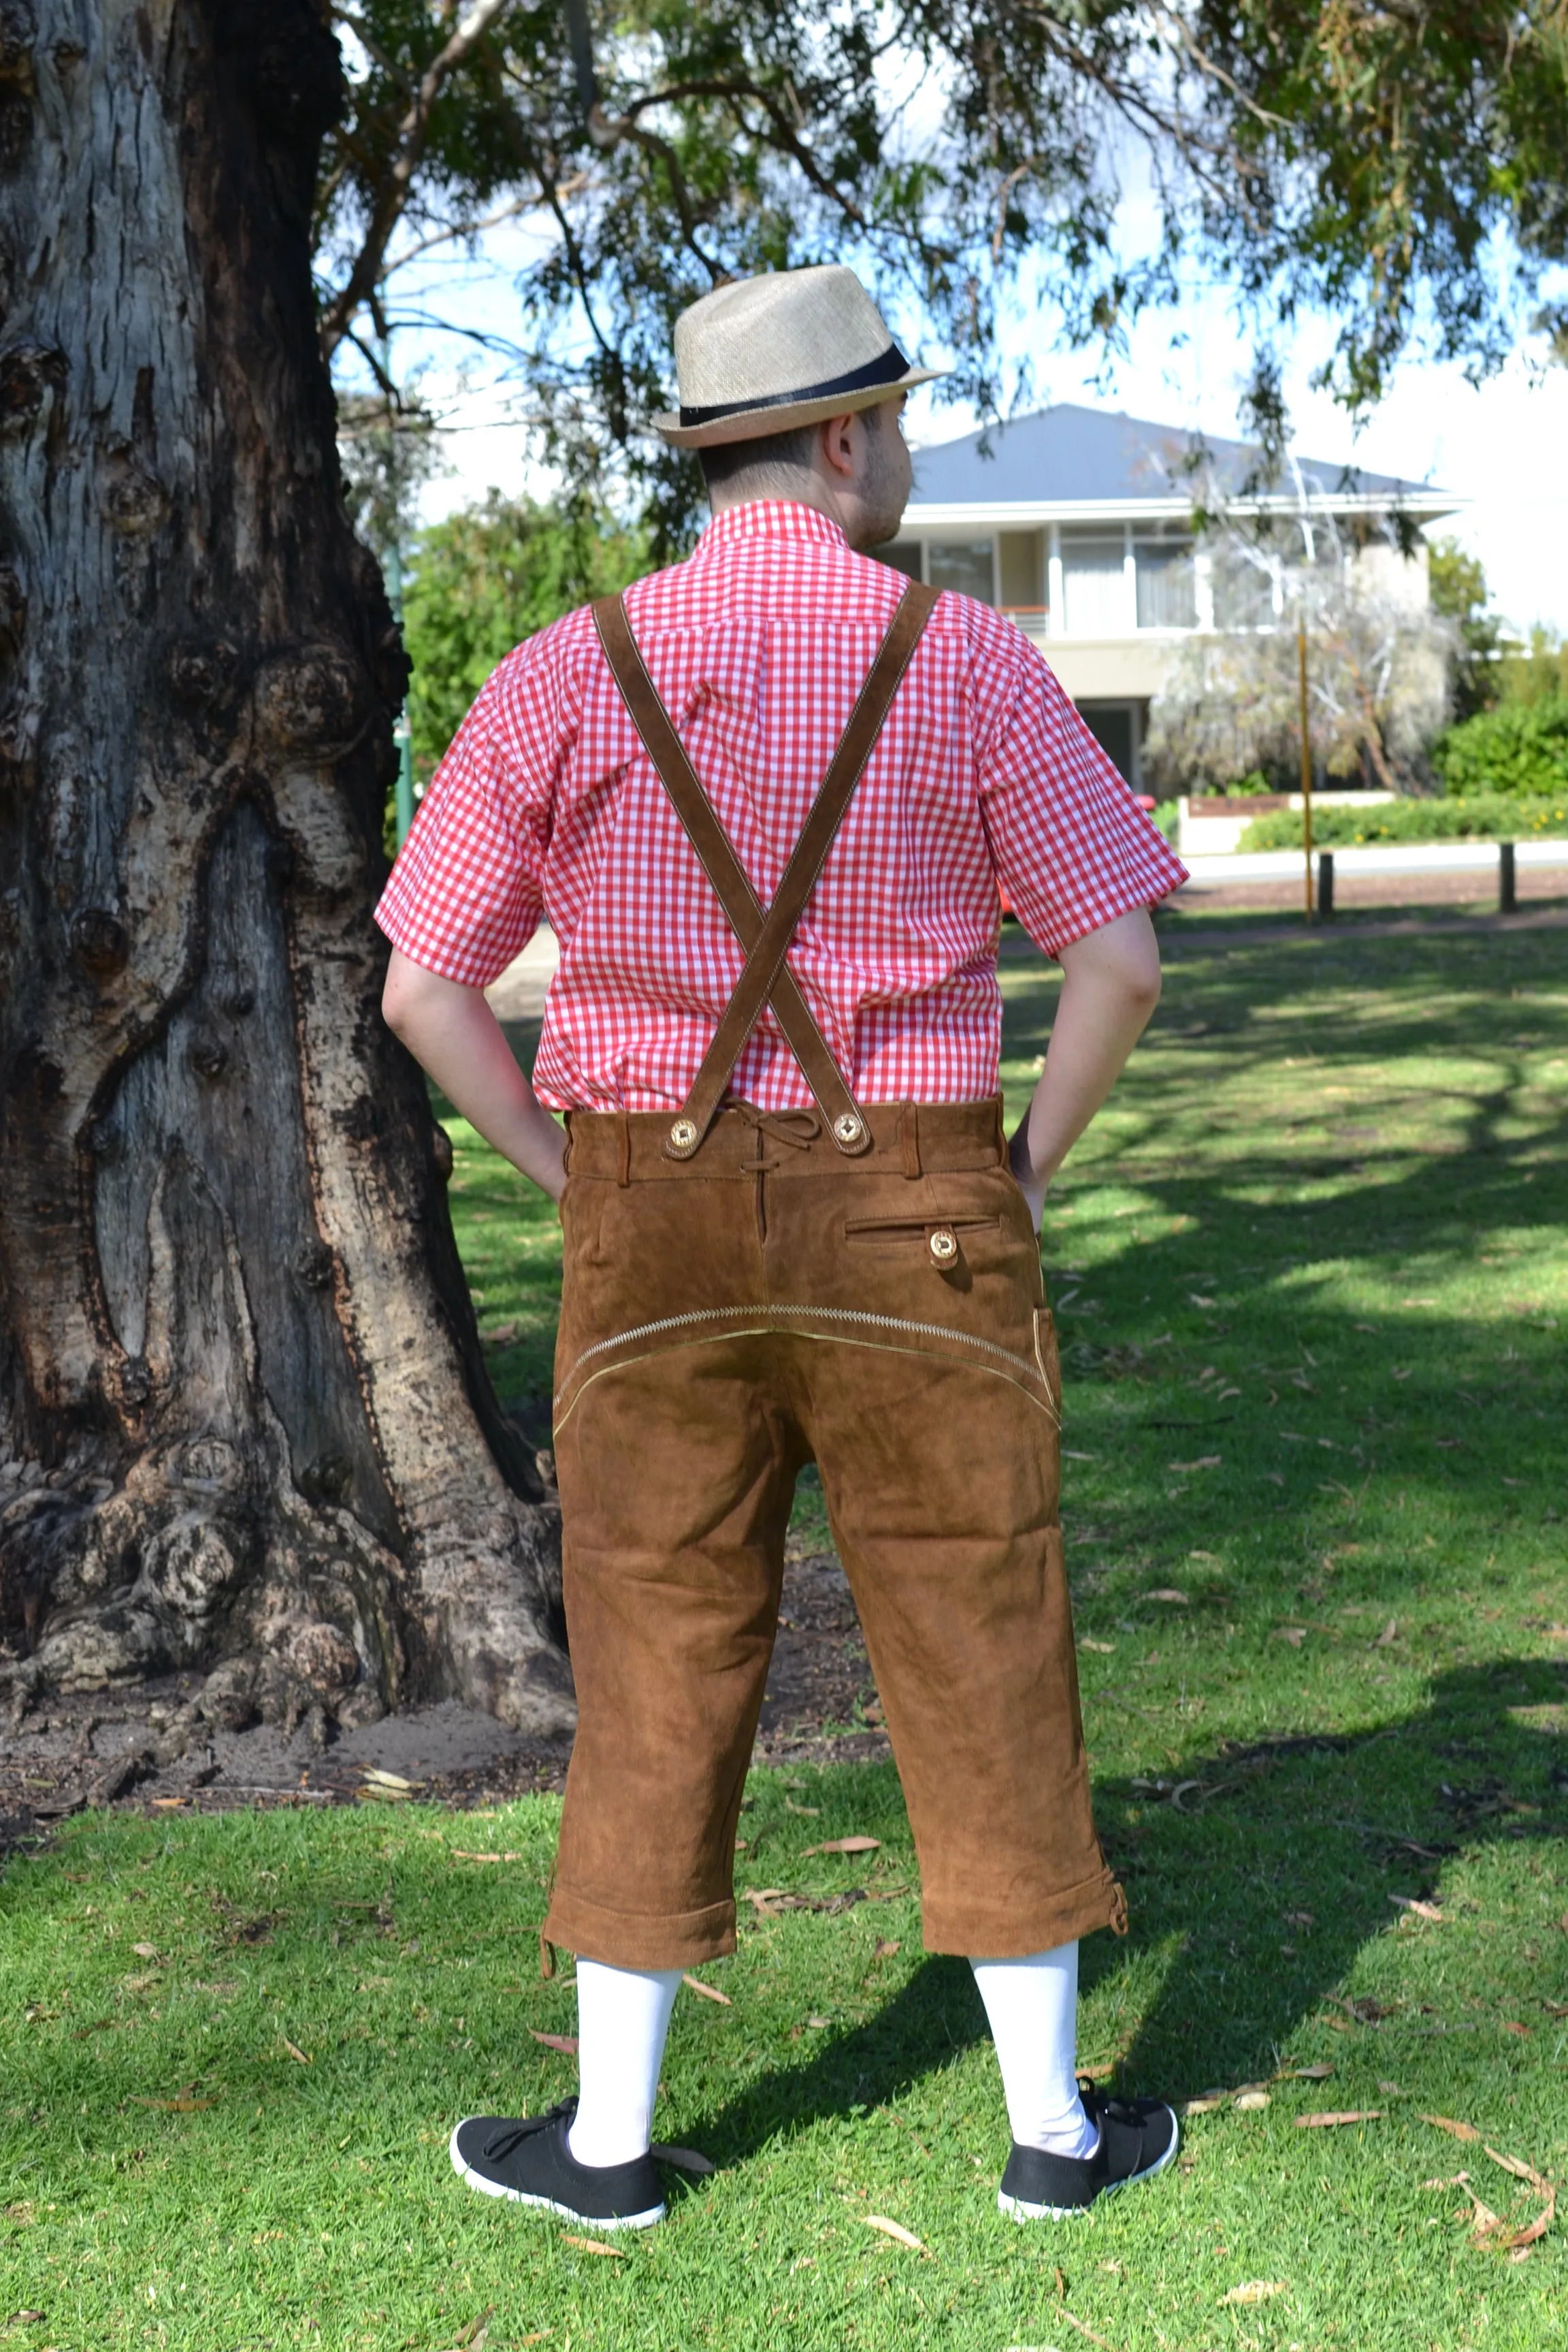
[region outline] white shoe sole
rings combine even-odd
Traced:
[[[485,2176],[469,2167],[459,2154],[457,2142],[462,2121],[454,2129],[449,2141],[449,2153],[454,2170],[466,2184],[480,2193],[552,2213],[595,2231],[647,2229],[667,2219],[667,2207],[663,2202],[638,2214],[605,2219],[589,2216],[554,2200],[518,2190]]]
[[[998,2191],[997,2203],[999,2211],[1021,2222],[1047,2220],[1068,2221],[1085,2218],[1106,2198],[1124,2189],[1156,2177],[1173,2162],[1180,2147],[1180,2126],[1173,2111],[1170,2109],[1173,2133],[1169,2147],[1153,2164],[1116,2182],[1108,2183],[1089,2205],[1061,2208],[1032,2203]]]

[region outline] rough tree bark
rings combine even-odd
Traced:
[[[38,1693],[204,1669],[174,1739],[206,1720],[363,1721],[416,1697],[454,1695],[538,1732],[570,1724],[570,1679],[559,1637],[558,1544],[531,1458],[503,1421],[485,1376],[442,1191],[451,1157],[416,1073],[378,1018],[384,950],[370,920],[404,658],[374,564],[345,523],[307,268],[309,204],[318,141],[342,95],[337,50],[310,0],[0,0],[0,1679],[19,1715]]]

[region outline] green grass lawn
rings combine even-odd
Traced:
[[[540,1981],[536,1942],[556,1811],[549,1797],[464,1817],[412,1805],[341,1812],[79,1818],[0,1883],[0,2344],[63,2348],[290,2347],[686,2352],[686,2347],[1256,2347],[1525,2352],[1568,2343],[1568,2212],[1527,2249],[1475,2242],[1476,2202],[1520,2226],[1548,2200],[1487,2149],[1561,2182],[1568,2172],[1568,1586],[1563,1457],[1568,977],[1561,932],[1252,935],[1215,922],[1173,939],[1164,1006],[1124,1086],[1049,1201],[1044,1248],[1068,1371],[1066,1513],[1101,1824],[1131,1901],[1132,1935],[1085,1946],[1082,2062],[1198,2102],[1179,2169],[1075,2225],[1021,2231],[994,2210],[1006,2127],[979,2004],[963,1964],[921,1956],[908,1831],[889,1768],[755,1774],[737,1881],[853,1905],[747,1915],[738,1956],[700,1971],[728,2001],[680,1998],[657,2126],[717,2159],[713,2179],[676,2191],[670,2225],[610,2256],[459,2188],[445,2153],[451,2121],[469,2108],[537,2108],[571,2086],[572,2061],[531,2037],[573,2031],[571,1984]],[[522,1400],[545,1391],[558,1256],[552,1215],[460,1131],[453,1204],[502,1384]],[[1006,1083],[1021,1101],[1049,1026],[1054,980],[1008,940]],[[805,1851],[848,1831],[882,1840],[868,1864]],[[921,2252],[868,2227],[872,2214],[900,2222]],[[1366,2121],[1301,2127],[1325,2110]]]

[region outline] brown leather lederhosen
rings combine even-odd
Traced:
[[[771,907],[761,908],[643,666],[618,598],[594,607],[601,641],[632,718],[746,955],[742,973],[680,1112],[571,1114],[554,1447],[563,1512],[566,1615],[580,1711],[545,1939],[624,1968],[681,1968],[734,1948],[734,1833],[771,1657],[795,1477],[816,1461],[904,1786],[919,1862],[927,1948],[990,1958],[1036,1952],[1126,1916],[1092,1827],[1058,1513],[1059,1378],[1030,1212],[1009,1171],[999,1102],[858,1104],[784,960],[793,934],[933,603],[931,591],[906,591]],[[731,1069],[764,1003],[770,1005],[810,1086],[817,1109],[763,1113],[725,1096]]]

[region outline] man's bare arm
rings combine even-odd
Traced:
[[[1063,981],[1044,1069],[1026,1114],[1011,1141],[1011,1165],[1039,1228],[1047,1184],[1109,1094],[1160,999],[1161,977],[1158,948],[1149,911],[1137,908],[1084,937],[1061,951]]]
[[[393,1030],[459,1113],[500,1153],[557,1201],[564,1188],[563,1129],[541,1103],[515,1061],[498,1022],[481,992],[431,973],[394,949],[382,1001],[384,1015]]]

